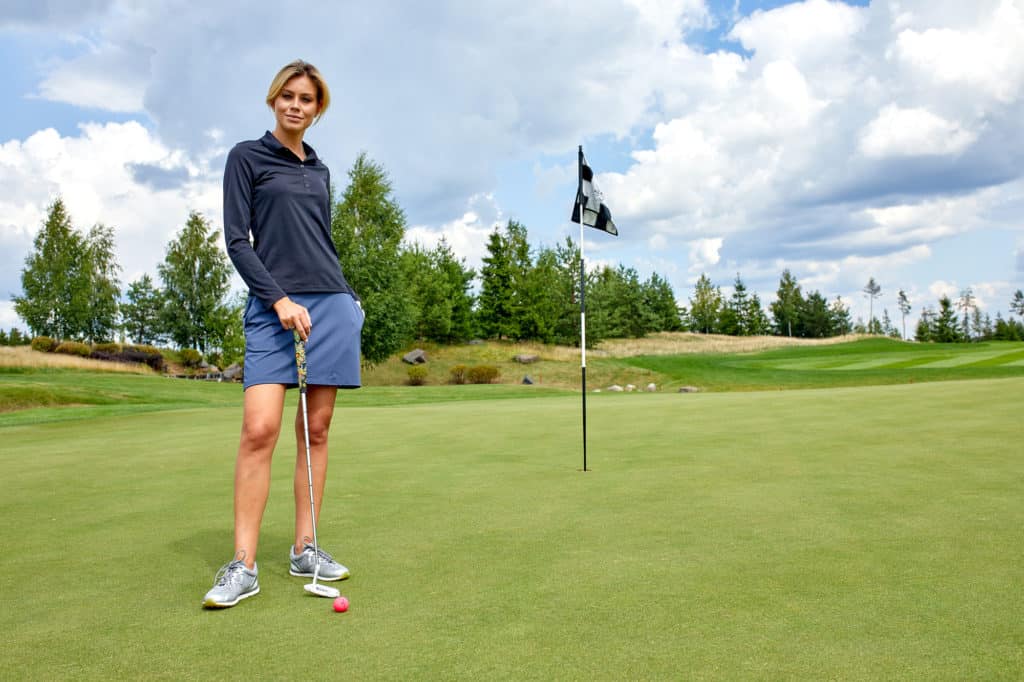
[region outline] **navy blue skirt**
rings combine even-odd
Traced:
[[[322,294],[288,294],[291,300],[307,308],[311,317],[312,328],[306,343],[307,384],[333,386],[341,388],[357,388],[361,385],[360,368],[360,338],[364,315],[353,297],[346,293],[326,293]],[[244,312],[244,326],[246,347],[244,365],[244,387],[260,384],[283,384],[290,388],[298,386],[293,332],[283,328],[277,315],[272,308],[267,308],[262,301],[250,295]]]

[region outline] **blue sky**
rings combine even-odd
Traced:
[[[860,291],[871,276],[883,287],[875,307],[897,318],[896,292],[906,290],[914,307],[908,329],[923,308],[970,286],[985,313],[1005,315],[1013,292],[1024,285],[1024,0],[759,1],[755,0],[600,0],[584,5],[544,2],[329,3],[279,20],[280,3],[138,3],[115,0],[0,6],[0,83],[8,94],[0,134],[0,329],[19,325],[8,295],[20,291],[20,270],[49,203],[60,194],[82,230],[99,221],[115,227],[124,284],[155,270],[166,244],[194,208],[220,226],[220,183],[224,154],[236,141],[258,137],[273,121],[262,101],[270,79],[281,65],[300,56],[320,66],[332,88],[335,105],[306,138],[328,162],[339,184],[360,150],[387,167],[409,222],[408,238],[431,246],[443,235],[470,265],[479,265],[488,232],[512,217],[526,224],[533,243],[551,245],[578,231],[566,221],[575,189],[575,151],[582,143],[621,232],[617,240],[591,230],[586,242],[588,262],[624,265],[667,276],[683,305],[703,272],[728,293],[737,274],[768,303],[786,267],[805,288],[845,299],[856,317],[867,318],[868,301]]]

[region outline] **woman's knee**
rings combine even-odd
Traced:
[[[265,418],[247,418],[243,421],[242,434],[242,450],[261,450],[272,449],[276,442],[280,431],[280,420]]]

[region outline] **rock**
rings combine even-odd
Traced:
[[[480,339],[473,339],[468,342],[469,345],[484,345],[484,341]]]
[[[522,384],[526,385],[530,385],[534,384],[534,381],[527,375],[525,376],[524,376],[522,380]]]
[[[243,367],[237,362],[226,368],[222,374],[223,380],[236,381],[241,381],[243,378]]]
[[[699,392],[700,389],[698,387],[690,386],[683,386],[678,389],[678,393],[694,393]]]
[[[423,364],[427,362],[427,359],[425,351],[421,349],[416,349],[407,353],[403,356],[402,361],[408,364]]]
[[[539,360],[539,356],[535,355],[525,354],[519,354],[513,357],[515,362],[522,364],[529,364],[535,362]]]
[[[655,383],[650,383],[646,386],[645,391],[650,392],[655,392],[657,391],[657,387]]]
[[[636,386],[632,384],[627,384],[625,388],[626,393],[627,392],[633,392],[636,388]]]
[[[215,365],[208,365],[205,369],[207,373],[214,374],[220,373],[221,370]]]
[[[609,386],[607,390],[613,392],[623,392],[624,389],[621,386],[617,385],[611,385],[613,386]]]

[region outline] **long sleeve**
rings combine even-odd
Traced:
[[[287,295],[274,279],[257,255],[249,238],[253,214],[254,175],[251,165],[244,159],[239,147],[235,147],[228,155],[223,178],[223,208],[224,230],[227,252],[235,267],[253,294],[268,307]]]

